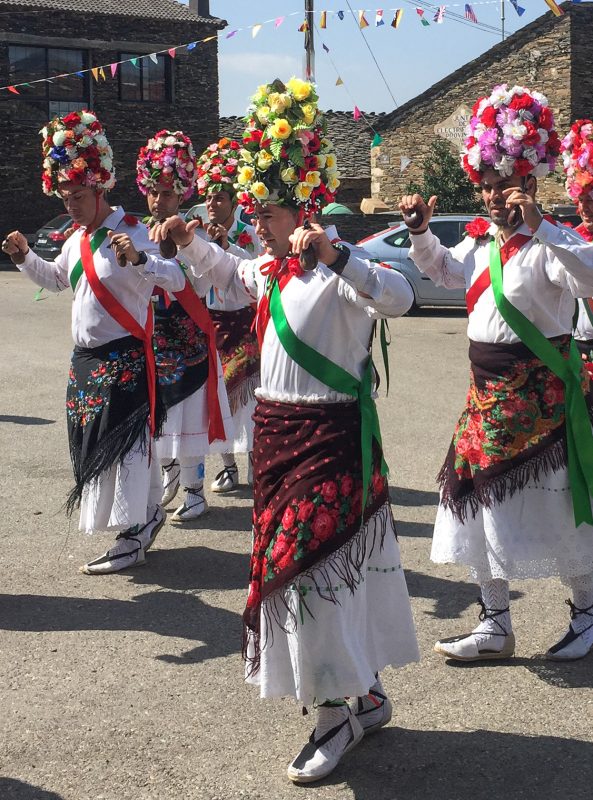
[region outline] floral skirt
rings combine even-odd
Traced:
[[[363,495],[360,440],[360,413],[357,403],[339,403],[301,406],[261,400],[256,407],[253,460],[254,468],[254,533],[250,575],[250,588],[244,618],[246,631],[259,633],[262,602],[267,612],[279,619],[286,609],[283,590],[289,584],[312,583],[328,603],[340,602],[331,588],[336,580],[352,592],[361,581],[361,570],[369,543],[364,531],[366,522],[388,501],[387,479],[380,474],[381,452],[377,446],[373,454],[373,478],[364,512],[361,504]],[[386,530],[384,525],[370,546],[381,548]],[[307,597],[304,591],[301,600],[301,612],[307,615]],[[259,649],[252,654],[253,668],[257,668]]]
[[[216,343],[221,360],[230,409],[233,416],[243,407],[255,402],[255,390],[260,384],[260,358],[258,342],[253,327],[255,312],[251,305],[234,311],[225,311],[209,309],[211,317],[217,333]]]
[[[488,507],[495,503],[500,503],[543,475],[563,468],[567,464],[564,389],[563,383],[523,344],[493,344],[470,342],[471,380],[465,408],[458,423],[444,464],[439,474],[441,490],[441,504],[463,521],[470,510],[474,517],[480,505]],[[561,337],[553,342],[566,357],[571,337]]]
[[[144,349],[142,343],[133,336],[127,336],[95,348],[75,347],[72,356],[66,399],[69,445],[75,480],[75,485],[69,496],[66,507],[70,514],[80,502],[84,487],[114,465],[122,462],[131,450],[148,447],[149,402]],[[165,416],[165,412],[157,385],[156,430],[160,432]]]

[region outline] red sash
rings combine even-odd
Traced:
[[[285,287],[295,274],[303,274],[298,258],[288,259],[288,262],[297,262],[293,267],[293,271],[290,271],[288,263],[285,266],[284,259],[277,258],[265,264],[260,269],[261,273],[269,278],[269,283],[276,279],[278,283],[279,290],[282,292]],[[254,323],[260,349],[261,350],[266,329],[270,319],[269,299],[266,292],[259,302]],[[296,266],[298,263],[298,270]]]
[[[145,355],[149,405],[149,429],[152,437],[155,433],[156,387],[156,367],[152,344],[153,326],[152,306],[148,305],[146,325],[144,329],[130,313],[105,286],[97,275],[90,243],[89,232],[85,230],[81,238],[81,259],[84,272],[91,288],[100,303],[110,315],[114,319],[131,335],[143,342]]]
[[[593,242],[593,233],[588,230],[584,223],[582,223],[575,228],[575,232],[579,233],[587,242]]]

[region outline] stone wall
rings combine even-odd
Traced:
[[[146,202],[135,185],[135,163],[138,149],[160,128],[182,129],[191,137],[198,152],[217,137],[219,116],[218,91],[218,44],[215,40],[197,46],[191,53],[181,49],[172,61],[173,91],[172,102],[160,104],[119,102],[119,80],[113,80],[107,69],[107,80],[96,82],[90,77],[90,107],[96,112],[103,123],[114,152],[118,183],[111,195],[112,203],[121,203],[131,210],[144,210]],[[42,14],[24,11],[0,14],[0,86],[8,82],[8,44],[23,44],[83,48],[89,52],[89,66],[107,64],[118,60],[119,51],[147,53],[203,38],[216,32],[215,27],[199,23],[142,19],[127,16],[85,15],[45,10]],[[57,198],[47,198],[41,191],[40,129],[47,121],[47,107],[27,101],[24,89],[21,98],[2,91],[0,102],[0,232],[17,227],[29,233],[64,209]]]
[[[422,178],[421,164],[435,135],[434,127],[444,122],[454,110],[463,105],[471,107],[477,98],[484,95],[497,83],[521,84],[535,88],[547,95],[554,111],[559,132],[564,132],[575,117],[575,108],[579,108],[579,114],[592,114],[593,88],[593,72],[590,66],[590,32],[593,19],[593,8],[591,4],[575,6],[566,3],[567,13],[559,19],[548,13],[449,76],[384,118],[378,126],[384,142],[371,153],[372,172],[371,187],[373,197],[383,199],[390,207],[395,205],[408,182]],[[558,174],[540,182],[539,197],[545,205],[566,201],[561,178]],[[402,157],[412,158],[412,162],[402,173],[400,169]],[[582,102],[576,104],[574,99],[580,90]],[[453,152],[459,151],[452,143]]]

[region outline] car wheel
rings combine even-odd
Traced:
[[[407,280],[409,286],[411,290],[414,298],[410,309],[406,312],[405,316],[413,316],[419,313],[420,309],[416,301],[416,296],[412,284]]]

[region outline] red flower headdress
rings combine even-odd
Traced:
[[[197,164],[197,193],[202,200],[210,193],[226,191],[234,198],[235,192],[234,184],[236,180],[239,160],[239,153],[241,146],[238,142],[227,138],[222,138],[217,142],[209,145],[199,158]]]
[[[566,179],[565,185],[570,198],[575,201],[588,194],[593,195],[593,122],[587,118],[575,121],[567,135],[562,141],[563,162]]]

